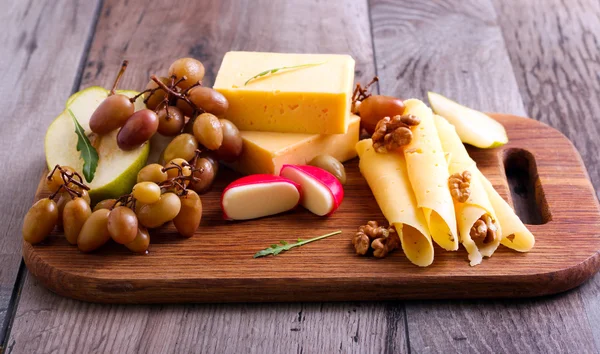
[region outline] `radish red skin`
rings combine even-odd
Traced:
[[[223,191],[221,197],[221,206],[223,213],[223,218],[227,220],[233,220],[227,214],[223,203],[226,192],[234,188],[251,185],[263,184],[267,184],[276,182],[281,183],[288,183],[295,187],[300,197],[298,200],[300,200],[301,196],[301,186],[297,183],[287,178],[279,176],[266,174],[256,174],[243,177],[236,180],[229,184]]]
[[[307,165],[296,165],[284,164],[280,171],[281,175],[286,168],[290,168],[298,170],[325,186],[330,192],[334,202],[334,207],[326,216],[330,215],[337,210],[339,206],[342,202],[344,197],[344,190],[342,185],[334,175],[323,169],[318,167]]]

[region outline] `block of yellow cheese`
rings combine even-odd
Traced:
[[[356,157],[355,145],[358,141],[359,135],[360,117],[351,114],[349,126],[346,133],[329,135],[285,133],[246,131],[240,131],[243,139],[243,150],[239,160],[229,166],[242,174],[279,174],[282,164],[306,164],[319,154],[328,154],[343,162]]]
[[[229,100],[229,108],[225,117],[233,122],[240,130],[319,134],[345,134],[348,124],[351,97],[353,86],[355,60],[349,55],[267,53],[255,52],[227,52],[224,57],[213,88],[221,93]],[[280,70],[246,82],[256,75],[271,69],[301,65],[312,64],[303,67]]]

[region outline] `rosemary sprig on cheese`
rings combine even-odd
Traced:
[[[264,76],[275,73],[282,70],[286,70],[297,69],[315,66],[321,65],[325,63],[326,62],[321,62],[319,63],[311,63],[292,66],[282,67],[266,70],[248,79],[244,84],[245,87],[250,81],[251,81]]]

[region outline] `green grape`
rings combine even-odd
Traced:
[[[188,103],[184,100],[178,99],[176,103],[176,107],[181,111],[183,115],[190,118],[194,116],[194,108]]]
[[[109,210],[115,205],[116,201],[116,199],[106,199],[99,202],[94,206],[93,210],[94,212],[101,209],[109,209]]]
[[[218,160],[222,160],[228,162],[233,162],[238,159],[242,151],[243,145],[243,141],[241,137],[240,133],[236,126],[230,121],[225,119],[220,119],[221,124],[223,129],[223,142],[220,148],[216,152],[216,156]]]
[[[91,205],[91,198],[88,191],[84,189],[82,189],[80,190],[81,196],[79,197],[83,199],[89,204],[87,205]]]
[[[163,157],[164,161],[170,161],[177,158],[181,158],[187,161],[191,160],[195,156],[195,152],[198,147],[198,143],[193,135],[189,134],[180,134],[171,141],[164,150]]]
[[[63,212],[65,207],[68,202],[72,200],[72,199],[68,192],[60,192],[57,196],[58,198],[56,202],[58,213],[57,225],[60,226],[64,225],[63,224]]]
[[[127,96],[119,94],[115,94],[106,98],[95,110],[89,120],[89,126],[92,131],[93,132],[100,135],[105,135],[118,128],[123,126],[128,119],[133,115],[135,110],[134,105]]]
[[[118,206],[109,213],[107,227],[110,235],[114,241],[120,244],[126,244],[134,241],[138,230],[138,220],[134,211],[124,206]],[[150,181],[145,183],[151,183]]]
[[[67,240],[70,244],[76,245],[78,237],[83,226],[92,213],[92,211],[88,203],[82,198],[77,198],[68,201],[64,207],[62,215],[62,220],[65,236]]]
[[[147,204],[145,204],[137,200],[135,202],[134,211],[137,217],[139,214],[140,209]]]
[[[150,241],[150,237],[147,229],[143,226],[139,226],[135,239],[131,242],[124,245],[133,252],[137,253],[141,253],[143,254],[147,253]]]
[[[154,110],[164,101],[168,94],[162,89],[158,89],[151,94],[148,92],[144,93],[145,101],[147,98],[146,107],[149,109]],[[151,79],[146,86],[146,90],[158,88],[158,84]],[[164,77],[157,78],[162,82],[168,86],[171,84],[171,79]]]
[[[144,226],[148,228],[155,228],[160,226],[169,221],[173,220],[179,212],[181,208],[181,202],[178,196],[173,193],[168,192],[163,194],[158,202],[142,206],[138,213],[138,221]]]
[[[189,87],[202,80],[204,76],[205,72],[205,68],[201,62],[193,58],[180,58],[173,62],[170,66],[168,72],[169,77],[174,76],[176,77],[176,81],[184,76],[187,78],[183,81],[178,84],[181,89],[185,89]]]
[[[226,98],[219,92],[211,88],[201,86],[193,88],[189,92],[189,100],[199,108],[203,109],[205,112],[213,114],[217,116],[223,116],[227,112],[229,104]]]
[[[142,203],[147,204],[152,204],[158,202],[160,198],[161,194],[161,189],[159,185],[153,182],[140,182],[133,186],[132,194],[134,198]]]
[[[63,177],[62,179],[61,171],[57,168],[58,169],[54,169],[53,173],[48,175],[46,179],[46,184],[48,187],[50,191],[55,192],[60,186],[64,184]],[[73,174],[75,171],[72,167],[68,166],[61,166],[61,168],[65,171],[71,173],[69,174]]]
[[[84,223],[77,239],[77,244],[80,251],[85,252],[90,252],[99,248],[109,241],[111,237],[108,231],[108,217],[111,212],[107,209],[100,209],[93,212]]]
[[[205,157],[201,157],[196,160],[195,169],[198,170],[193,172],[193,176],[199,180],[197,181],[192,181],[190,184],[190,188],[196,192],[200,194],[204,193],[209,190],[213,183],[217,175],[218,169],[218,162],[207,156]]]
[[[137,182],[152,182],[159,183],[165,181],[168,177],[167,173],[162,171],[163,166],[159,164],[154,163],[146,166],[141,169],[138,173],[137,178]]]
[[[211,150],[216,150],[223,144],[223,131],[221,123],[217,117],[210,113],[204,113],[195,118],[193,125],[193,133],[198,142],[208,149]]]
[[[183,176],[190,176],[192,172],[191,173],[191,168],[186,160],[182,158],[175,158],[175,159],[168,161],[170,162],[165,165],[165,168],[173,167],[175,165],[182,167],[182,170]],[[166,171],[169,179],[172,178],[177,177],[179,174],[179,169],[175,168],[172,168]]]
[[[157,132],[165,136],[174,136],[180,133],[184,126],[185,122],[185,118],[181,110],[174,106],[170,106],[167,108],[163,108],[158,111],[158,118],[159,122]]]
[[[55,202],[48,198],[44,198],[35,203],[28,211],[24,218],[22,233],[24,240],[32,244],[35,244],[43,241],[54,228],[57,224],[58,218],[58,208]]]
[[[179,197],[181,202],[181,208],[177,216],[173,219],[173,223],[179,233],[185,237],[192,237],[200,224],[202,216],[202,203],[198,194],[191,190],[188,190],[186,194]]]
[[[323,154],[315,157],[308,163],[309,165],[321,168],[327,171],[333,175],[339,180],[341,184],[345,184],[347,179],[345,169],[343,164],[338,160],[330,155]]]

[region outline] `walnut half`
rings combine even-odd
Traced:
[[[361,225],[351,241],[358,255],[366,255],[371,250],[373,251],[373,255],[378,258],[382,258],[394,250],[400,247],[400,240],[395,228],[391,226],[387,228],[379,225],[376,221],[370,221],[365,225]]]
[[[373,145],[376,152],[382,153],[399,150],[404,146],[409,144],[412,140],[413,135],[410,128],[419,124],[420,124],[420,119],[416,116],[409,114],[405,115],[397,115],[391,118],[389,116],[382,119],[377,123],[374,134],[372,135]]]
[[[496,240],[498,236],[497,229],[495,222],[490,215],[485,214],[475,222],[470,231],[470,235],[472,240],[476,242],[480,241],[484,244],[487,244]]]
[[[448,180],[449,189],[453,198],[458,202],[463,203],[467,201],[469,197],[471,192],[470,187],[470,182],[472,177],[469,171],[466,170],[461,173],[456,173],[450,176]]]

